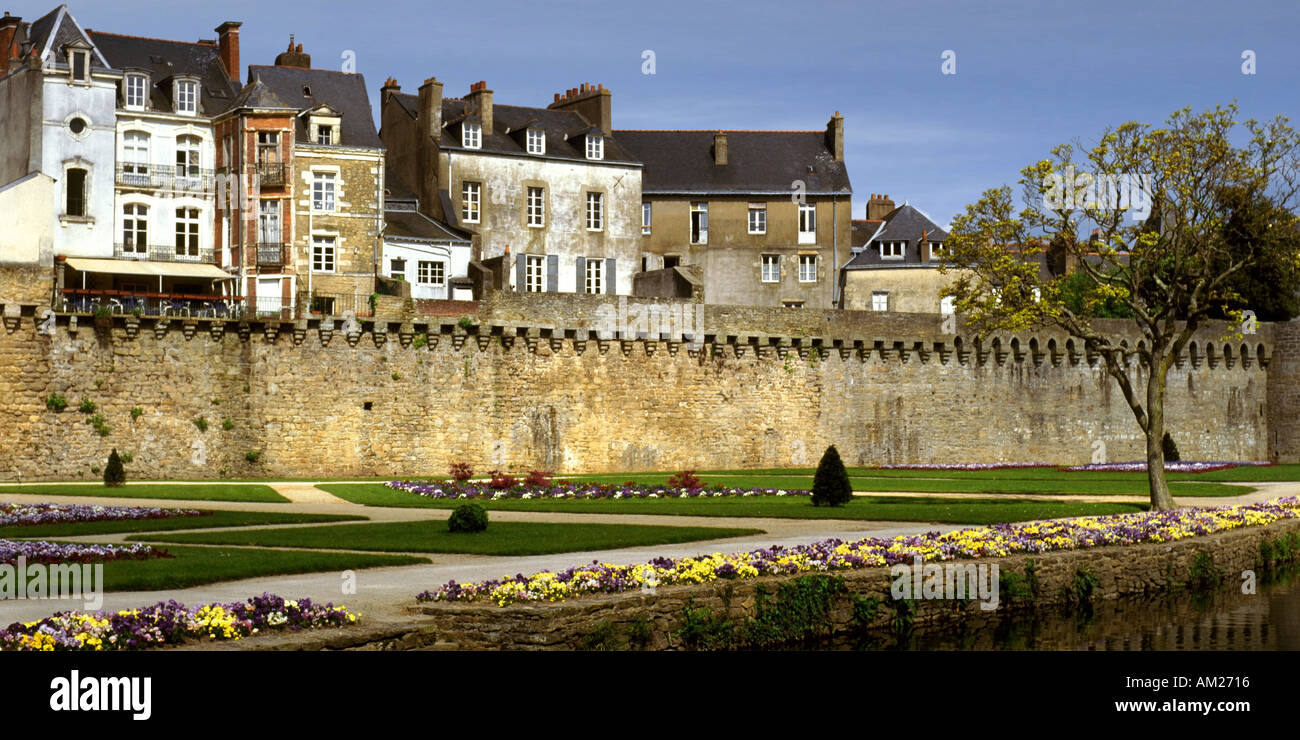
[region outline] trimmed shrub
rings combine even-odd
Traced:
[[[1180,453],[1174,441],[1169,433],[1165,431],[1162,441],[1163,454],[1166,461],[1173,462],[1180,461]]]
[[[114,447],[109,457],[104,472],[104,482],[107,487],[121,487],[125,485],[126,479],[126,475],[122,460]]]
[[[852,486],[848,474],[835,446],[831,445],[822,456],[814,477],[811,499],[814,506],[838,506],[848,503],[852,497]]]
[[[484,531],[488,525],[488,513],[481,505],[473,503],[467,503],[459,506],[454,510],[448,520],[449,531],[455,533]]]

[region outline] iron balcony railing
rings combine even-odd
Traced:
[[[256,166],[256,171],[260,186],[283,186],[287,182],[286,178],[285,165],[280,162],[258,162]]]
[[[215,170],[190,167],[176,167],[148,164],[118,163],[116,167],[115,182],[119,187],[149,190],[160,190],[206,194],[213,192]]]
[[[214,254],[212,248],[194,248],[187,246],[165,245],[153,245],[141,246],[119,242],[114,244],[114,258],[119,259],[128,259],[173,262],[213,263]]]
[[[256,261],[259,266],[282,266],[288,263],[287,249],[285,244],[279,241],[267,241],[263,242],[259,242],[256,247]]]

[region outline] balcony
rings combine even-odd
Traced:
[[[257,256],[256,261],[258,266],[285,266],[288,262],[287,249],[285,244],[279,241],[273,241],[269,242],[259,242],[256,247],[257,251]]]
[[[195,250],[185,247],[177,247],[173,245],[150,245],[146,247],[114,243],[114,259],[201,263],[214,264],[213,250],[209,248],[202,248]]]
[[[278,162],[258,162],[256,166],[256,171],[260,186],[283,186],[287,183],[285,168],[285,164]]]
[[[120,163],[116,166],[115,184],[122,188],[202,194],[210,194],[213,188],[214,170],[189,167],[178,168],[169,166]]]

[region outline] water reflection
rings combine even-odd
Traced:
[[[1267,580],[1261,579],[1256,595],[1241,595],[1239,583],[1228,584],[1217,592],[1103,602],[1091,610],[1053,610],[1047,614],[1017,617],[1005,613],[975,614],[953,626],[916,626],[901,642],[904,649],[933,650],[1300,650],[1300,570],[1293,569]],[[843,649],[899,649],[900,640],[897,634],[842,641],[832,647]]]

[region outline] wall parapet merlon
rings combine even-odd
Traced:
[[[494,344],[509,352],[518,345],[535,354],[542,344],[557,352],[567,343],[579,354],[594,345],[602,355],[614,346],[627,355],[639,344],[646,355],[655,355],[661,347],[674,357],[683,345],[692,354],[783,359],[794,352],[801,360],[824,359],[835,354],[842,360],[875,360],[882,363],[993,366],[1017,365],[1104,368],[1104,357],[1081,340],[1051,329],[984,336],[946,335],[928,331],[910,331],[902,336],[875,331],[855,336],[841,332],[820,334],[670,327],[630,328],[593,327],[586,322],[549,322],[481,316],[478,321],[451,318],[321,317],[294,319],[231,319],[200,317],[138,317],[118,314],[108,317],[56,312],[41,305],[2,303],[5,332],[14,333],[25,325],[38,334],[95,332],[126,341],[135,341],[143,331],[160,340],[176,329],[189,341],[201,334],[218,343],[231,333],[243,342],[258,340],[272,345],[286,339],[296,347],[311,338],[326,347],[338,336],[353,348],[366,336],[378,348],[394,338],[403,347],[435,348],[444,341],[458,351],[469,345],[485,351]],[[1272,358],[1270,325],[1260,325],[1260,334],[1227,341],[1212,328],[1203,328],[1174,361],[1178,369],[1267,369]],[[1139,352],[1146,345],[1129,326],[1120,326],[1120,360],[1128,369],[1140,365]]]

